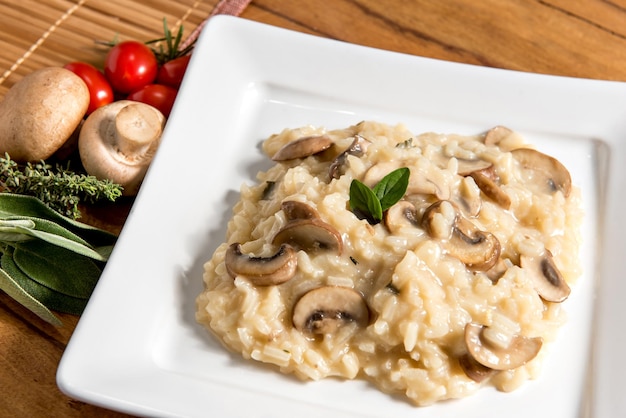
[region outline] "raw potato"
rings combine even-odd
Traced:
[[[45,160],[54,154],[65,142],[79,125],[85,114],[90,101],[88,88],[79,77],[70,71],[59,67],[48,67],[34,72],[26,76],[9,90],[0,104],[0,156],[8,153],[11,158],[20,162]]]

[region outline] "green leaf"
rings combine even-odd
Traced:
[[[371,223],[378,223],[382,218],[382,209],[380,201],[374,192],[367,186],[358,180],[354,179],[351,183],[349,192],[350,200],[350,210],[361,219],[366,219]]]
[[[27,276],[41,284],[66,295],[79,298],[89,298],[101,274],[101,269],[95,262],[86,257],[82,257],[71,251],[42,241],[35,240],[17,244],[13,254],[13,258],[16,264]]]
[[[79,255],[103,262],[107,260],[104,256],[86,244],[81,243],[57,234],[36,230],[32,230],[24,228],[16,227],[16,230],[48,243],[65,249],[73,252]]]
[[[407,191],[410,174],[410,169],[403,167],[393,171],[385,176],[374,188],[373,191],[380,201],[383,212],[399,201]]]
[[[88,301],[86,298],[75,298],[56,291],[33,280],[20,270],[13,258],[13,250],[4,253],[0,259],[1,267],[14,281],[18,285],[27,293],[49,309],[76,315],[80,315],[83,311]]]
[[[109,245],[113,245],[116,241],[117,237],[113,234],[95,227],[82,223],[61,215],[57,212],[51,209],[38,199],[34,197],[25,195],[6,193],[0,193],[0,219],[38,218],[47,220],[56,223],[74,233],[90,243],[95,247]]]
[[[350,206],[351,211],[360,219],[366,219],[372,224],[377,224],[382,220],[383,212],[395,204],[403,197],[407,190],[410,174],[410,170],[404,166],[389,173],[372,189],[367,186],[358,180],[354,179],[351,183],[349,192]]]
[[[13,299],[31,311],[45,321],[57,326],[63,325],[59,318],[55,315],[44,305],[26,291],[4,270],[0,269],[0,289],[7,293]]]

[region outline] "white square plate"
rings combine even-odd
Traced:
[[[626,313],[626,281],[622,267],[626,229],[626,84],[529,74],[438,61],[372,49],[301,34],[233,17],[214,17],[201,36],[160,148],[103,275],[63,357],[57,376],[59,387],[73,398],[134,414],[154,416],[219,417],[369,416],[422,417],[546,416],[563,418],[626,416],[626,397],[624,391],[626,340],[621,319]],[[224,238],[226,224],[243,182],[253,183],[258,170],[270,167],[259,149],[260,141],[275,132],[308,124],[340,129],[365,119],[405,124],[415,133],[431,131],[474,135],[500,123],[517,130],[538,148],[559,158],[572,172],[573,182],[582,189],[585,211],[583,257],[584,274],[565,303],[569,320],[549,349],[541,377],[509,395],[487,388],[466,399],[417,408],[399,397],[385,395],[366,382],[333,380],[304,383],[255,362],[243,360],[227,351],[194,320],[195,299],[202,288],[203,264]]]

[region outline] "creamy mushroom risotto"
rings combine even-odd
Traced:
[[[211,330],[227,347],[249,359],[275,364],[281,371],[314,381],[329,376],[368,379],[384,392],[405,394],[416,406],[467,396],[486,384],[506,392],[539,375],[542,359],[565,319],[562,305],[580,272],[579,253],[581,214],[579,190],[571,184],[570,173],[558,160],[535,150],[518,134],[502,126],[477,135],[426,133],[414,136],[405,126],[363,122],[345,129],[331,130],[309,127],[286,130],[265,140],[262,150],[277,163],[267,171],[259,173],[257,185],[243,185],[225,239],[205,266],[205,290],[197,297],[197,320]]]

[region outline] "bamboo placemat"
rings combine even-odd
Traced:
[[[0,97],[21,78],[37,69],[47,66],[61,66],[72,61],[86,61],[101,69],[107,48],[96,44],[95,40],[112,41],[116,36],[121,40],[131,39],[146,41],[163,37],[163,18],[174,34],[182,24],[185,38],[210,15],[218,0],[0,0]]]

